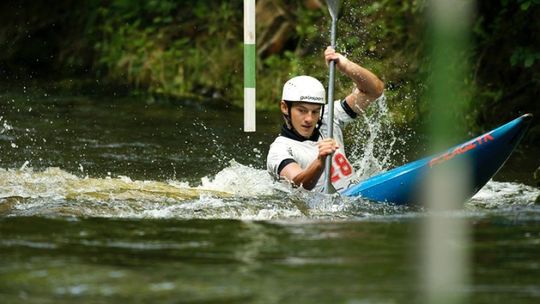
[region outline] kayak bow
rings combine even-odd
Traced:
[[[429,172],[443,165],[453,165],[459,162],[465,162],[471,169],[472,176],[470,177],[471,183],[466,201],[481,189],[500,169],[523,137],[532,119],[532,114],[526,114],[493,130],[459,145],[453,147],[442,153],[421,159],[371,177],[342,191],[341,195],[353,197],[361,197],[373,201],[391,203],[401,205],[411,204],[418,201],[418,195],[424,180]]]

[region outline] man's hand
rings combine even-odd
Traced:
[[[309,191],[315,187],[324,170],[324,165],[327,156],[335,152],[338,148],[337,142],[333,139],[325,139],[317,143],[319,151],[318,156],[313,162],[311,162],[307,168],[303,169],[295,162],[289,164],[284,167],[281,172],[280,175],[290,181],[297,186],[302,186]]]
[[[319,142],[318,145],[319,153],[318,157],[321,161],[325,162],[324,161],[328,155],[330,155],[336,151],[339,147],[337,143],[334,139],[328,138]]]
[[[335,49],[330,46],[328,46],[325,51],[324,53],[325,59],[326,64],[329,65],[331,61],[336,61],[336,65],[339,69],[342,65],[344,65],[347,60],[342,54],[336,52]]]

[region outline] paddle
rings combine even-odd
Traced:
[[[329,115],[328,118],[328,138],[333,138],[333,132],[334,100],[333,101],[334,85],[335,61],[331,61],[329,64],[329,73],[328,96]],[[331,47],[335,49],[336,31],[339,7],[339,0],[327,0],[326,2],[332,19],[331,32]],[[325,193],[329,194],[331,193],[335,193],[336,191],[331,183],[331,175],[332,155],[328,155],[326,160],[325,167]]]

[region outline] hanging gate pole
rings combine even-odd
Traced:
[[[255,102],[256,96],[256,57],[255,22],[255,0],[244,0],[244,132],[255,132],[256,128],[256,106]]]

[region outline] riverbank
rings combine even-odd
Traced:
[[[198,1],[189,9],[173,0],[136,2],[86,3],[66,0],[49,4],[36,2],[14,1],[4,4],[0,14],[2,50],[0,54],[0,79],[55,79],[60,85],[86,92],[87,85],[94,91],[96,87],[135,95],[150,96],[149,100],[185,99],[202,100],[216,99],[233,106],[241,106],[243,98],[242,43],[242,1]],[[479,1],[472,28],[470,52],[452,62],[470,63],[470,70],[462,85],[468,100],[467,114],[455,113],[455,121],[474,131],[485,130],[529,111],[540,117],[536,99],[538,95],[540,54],[538,38],[527,34],[537,28],[540,6],[535,1],[515,1],[496,2]],[[403,125],[419,124],[430,119],[429,111],[430,101],[425,99],[425,85],[430,66],[425,29],[430,26],[425,19],[426,5],[425,1],[369,1],[361,3],[344,0],[338,30],[338,50],[372,70],[384,80],[390,109],[395,123]],[[292,75],[310,74],[326,82],[327,71],[321,54],[328,43],[329,18],[322,1],[313,0],[287,4],[274,0],[257,1],[257,107],[262,110],[275,109],[283,82]],[[351,89],[346,79],[338,77],[336,96],[344,95]],[[536,141],[540,141],[540,126],[535,120],[531,131]]]

